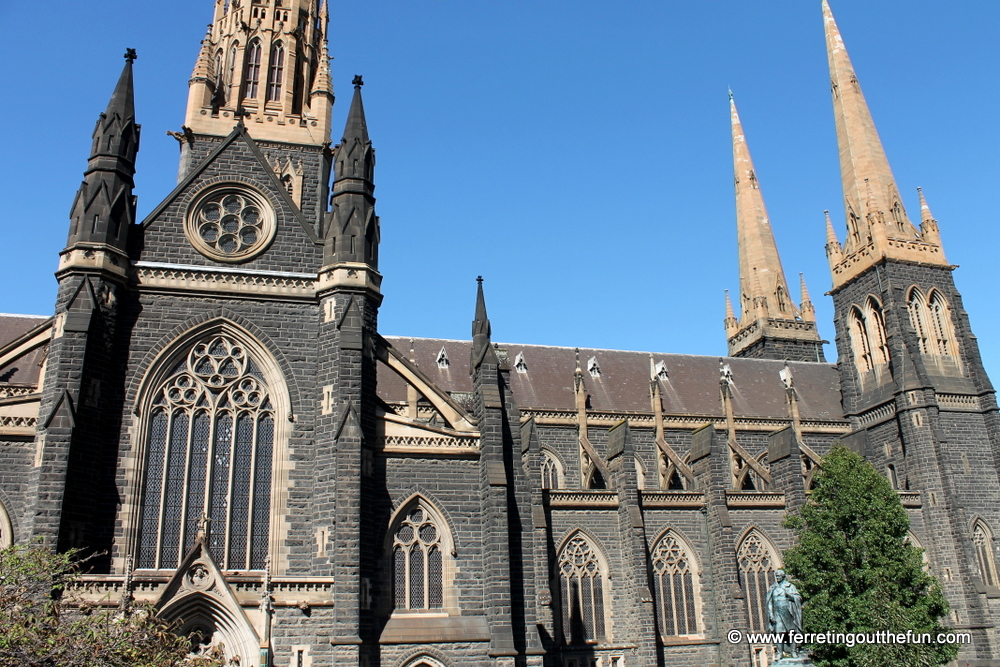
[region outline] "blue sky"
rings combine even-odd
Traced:
[[[535,2],[382,1],[332,3],[330,45],[338,101],[334,114],[335,139],[344,123],[354,74],[364,74],[366,111],[379,160],[376,175],[385,295],[379,325],[384,334],[468,339],[477,275],[483,274],[495,341],[724,355],[723,290],[738,287],[727,87],[733,88],[790,284],[805,271],[824,338],[834,340],[822,211],[829,208],[842,239],[843,209],[819,0],[618,2],[587,0]],[[176,182],[177,142],[164,134],[182,125],[187,83],[214,2],[207,0],[58,2],[0,4],[2,23],[17,27],[0,44],[8,96],[5,158],[0,167],[0,228],[4,232],[0,312],[50,314],[55,292],[53,270],[66,237],[69,207],[85,166],[92,128],[119,75],[124,47],[136,47],[137,114],[144,128],[137,175],[140,216],[150,211]],[[955,274],[989,371],[1000,378],[1000,322],[995,297],[998,217],[998,64],[995,31],[1000,22],[1000,4],[994,0],[833,0],[833,8],[912,218],[919,218],[915,187],[921,185],[940,224],[948,260],[962,266]]]

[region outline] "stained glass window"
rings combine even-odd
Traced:
[[[246,55],[245,86],[245,97],[252,99],[257,99],[261,65],[261,46],[260,41],[255,39],[248,46]]]
[[[442,609],[444,600],[442,539],[442,528],[440,523],[422,502],[418,502],[408,511],[404,513],[395,528],[393,544],[394,595],[395,609],[400,610],[417,610]]]
[[[973,531],[973,541],[975,548],[981,579],[984,584],[990,586],[997,586],[997,578],[995,562],[993,550],[992,536],[988,530],[981,523],[977,522]]]
[[[653,550],[652,557],[657,606],[662,636],[690,635],[699,633],[696,606],[696,575],[692,566],[691,558],[682,540],[672,530],[664,534]]]
[[[560,590],[562,598],[562,629],[564,641],[569,644],[595,643],[605,640],[605,576],[596,549],[583,535],[577,534],[566,543],[560,553],[559,563]]]
[[[561,489],[561,484],[562,473],[560,464],[553,454],[547,451],[543,450],[543,456],[541,468],[542,484],[542,489]]]
[[[266,102],[280,101],[283,75],[285,51],[280,42],[273,46],[271,53],[266,95]]]
[[[274,407],[263,376],[242,345],[225,336],[219,335],[195,344],[184,360],[177,364],[155,392],[149,417],[146,472],[139,539],[138,568],[176,568],[207,518],[209,547],[224,570],[262,569],[267,555],[271,492],[272,458],[275,434]]]
[[[750,530],[740,545],[738,551],[738,562],[744,591],[751,632],[767,632],[766,595],[768,589],[775,580],[774,573],[779,568],[772,547],[765,537],[755,530]]]

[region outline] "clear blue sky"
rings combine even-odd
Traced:
[[[331,53],[338,96],[334,125],[339,139],[355,73],[363,74],[370,131],[378,154],[376,178],[382,227],[383,304],[379,328],[386,334],[468,339],[477,274],[484,275],[495,341],[724,355],[723,289],[738,287],[727,87],[734,89],[789,281],[804,270],[815,300],[822,335],[834,339],[822,211],[829,208],[843,238],[843,209],[819,0],[618,2],[582,0],[484,2],[371,0],[331,4]],[[0,43],[7,97],[4,159],[0,168],[0,227],[3,231],[0,312],[50,314],[56,288],[52,273],[66,237],[68,210],[84,169],[93,125],[117,80],[125,47],[136,47],[137,112],[144,129],[137,173],[140,216],[150,211],[176,182],[177,142],[164,133],[182,125],[188,78],[213,7],[212,0],[57,2],[0,2],[0,20],[11,29]],[[922,185],[940,225],[948,259],[962,267],[955,274],[993,379],[1000,379],[1000,319],[995,291],[998,238],[998,62],[996,50],[1000,3],[993,0],[833,0],[833,7],[910,213],[919,217],[915,188]]]

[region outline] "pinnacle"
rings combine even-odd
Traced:
[[[113,118],[115,114],[124,121],[135,117],[134,104],[133,63],[137,57],[134,49],[127,49],[125,57],[126,62],[121,75],[109,102],[106,113],[108,119]]]
[[[369,139],[362,97],[361,87],[363,83],[362,77],[359,75],[354,77],[353,83],[355,87],[354,93],[345,128],[344,135],[344,143],[351,139],[358,139],[363,144],[369,143]]]
[[[918,192],[921,212],[921,223],[923,224],[929,222],[937,222],[931,212],[921,187],[917,187]]]
[[[839,244],[829,213],[828,209],[824,211],[826,225],[827,245],[828,246]]]

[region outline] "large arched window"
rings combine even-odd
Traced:
[[[980,520],[974,524],[972,536],[977,558],[980,576],[984,585],[997,587],[998,580],[993,548],[992,532]]]
[[[929,315],[924,297],[919,288],[913,287],[910,291],[907,301],[908,311],[911,325],[915,331],[917,336],[919,350],[921,354],[932,354],[930,344],[930,328],[928,322]]]
[[[849,316],[849,331],[857,368],[862,372],[868,372],[874,370],[874,365],[871,353],[867,328],[864,317],[860,310],[856,307],[851,309]]]
[[[275,102],[280,101],[284,66],[285,50],[280,41],[273,45],[270,57],[266,97],[266,102]]]
[[[558,562],[562,608],[562,630],[564,641],[570,645],[601,642],[606,639],[606,614],[605,593],[607,577],[606,567],[596,548],[583,534],[578,532],[571,537],[560,550]]]
[[[699,633],[698,612],[698,574],[689,550],[683,540],[672,530],[668,530],[658,541],[651,554],[656,592],[656,602],[660,625],[660,631],[663,636],[692,635]]]
[[[421,499],[417,499],[407,505],[397,516],[391,527],[394,607],[398,611],[412,611],[439,610],[445,608],[445,557],[447,549],[446,543],[448,537],[446,525],[430,505]]]
[[[751,529],[739,545],[737,552],[739,570],[744,592],[750,626],[752,632],[767,632],[766,594],[769,587],[775,581],[774,572],[780,568],[776,552],[767,538],[755,529]]]
[[[952,321],[950,309],[943,295],[938,290],[932,290],[930,294],[929,303],[930,318],[933,326],[935,340],[934,353],[947,357],[952,357],[958,363],[958,350],[955,332]]]
[[[866,306],[866,311],[865,315],[868,322],[868,329],[872,357],[876,366],[887,364],[889,360],[883,310],[881,304],[873,297],[869,296]]]
[[[547,450],[542,450],[542,462],[541,466],[542,486],[543,489],[558,489],[562,488],[563,474],[562,465],[553,453]]]
[[[271,505],[272,458],[275,441],[275,419],[274,396],[260,369],[244,346],[228,335],[214,334],[194,343],[153,388],[146,415],[146,459],[144,489],[140,519],[137,564],[139,568],[174,569],[185,552],[191,548],[198,530],[207,523],[210,549],[224,570],[263,569],[268,552]]]
[[[255,39],[247,46],[244,83],[244,97],[251,99],[256,99],[258,95],[261,64],[262,48],[259,39]]]

